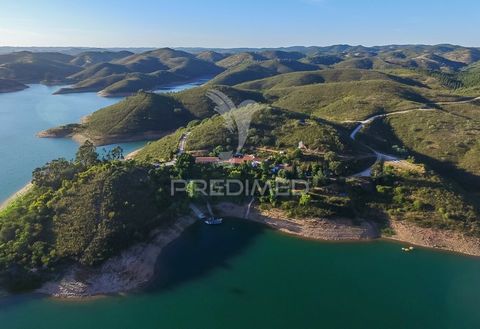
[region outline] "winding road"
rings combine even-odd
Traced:
[[[179,144],[177,152],[174,158],[170,161],[165,163],[165,166],[174,166],[177,160],[178,156],[179,156],[184,153],[187,140],[191,132],[187,132],[183,134],[182,135],[179,141]]]
[[[409,113],[415,111],[435,111],[438,109],[432,108],[420,108],[416,109],[412,109],[376,115],[375,115],[362,121],[343,121],[343,123],[359,123],[359,125],[354,129],[350,135],[351,140],[356,140],[356,135],[368,124],[379,118],[384,118],[389,116],[402,114]],[[353,175],[353,177],[370,177],[373,166],[380,161],[401,161],[403,160],[395,156],[382,153],[379,152],[367,145],[367,147],[376,155],[376,160],[374,164],[366,169],[358,173]],[[471,99],[459,101],[447,102],[440,102],[434,103],[431,105],[465,104],[473,102],[480,101],[480,97],[476,97]]]

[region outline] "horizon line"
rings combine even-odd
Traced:
[[[97,48],[101,49],[128,48],[134,49],[137,48],[149,48],[153,49],[170,48],[184,48],[189,49],[193,48],[200,49],[266,49],[289,48],[301,47],[308,48],[314,48],[316,47],[321,48],[337,46],[362,47],[369,48],[395,46],[455,46],[469,48],[480,48],[480,46],[475,46],[458,44],[445,42],[446,43],[402,43],[380,44],[371,45],[359,44],[339,43],[324,45],[304,45],[298,44],[294,45],[274,46],[238,46],[232,47],[210,46],[164,46],[166,45],[158,46],[78,46],[74,45],[68,46],[46,45],[0,45],[0,48]]]

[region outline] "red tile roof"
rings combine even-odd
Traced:
[[[256,160],[254,155],[245,155],[242,157],[234,157],[229,159],[228,162],[231,164],[241,164],[245,162],[252,161]]]
[[[195,160],[196,163],[217,163],[221,160],[217,157],[196,157]]]

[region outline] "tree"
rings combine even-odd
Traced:
[[[42,167],[37,168],[33,171],[32,176],[32,182],[36,185],[42,187],[48,187],[54,189],[58,189],[62,184],[63,180],[72,180],[76,173],[76,169],[74,165],[70,162],[62,158],[59,159],[53,160]]]
[[[186,187],[186,191],[188,196],[190,199],[194,199],[198,198],[199,194],[196,184],[194,181],[190,181],[187,185]]]
[[[311,195],[307,193],[302,193],[301,197],[300,198],[299,203],[301,206],[305,206],[310,204],[311,200]]]
[[[123,149],[119,146],[116,147],[107,152],[103,159],[107,161],[124,160]]]
[[[98,153],[96,152],[96,148],[93,143],[91,143],[88,139],[84,144],[80,146],[76,154],[75,162],[81,165],[82,167],[87,168],[92,166],[98,163],[99,162],[98,157]]]
[[[178,157],[175,168],[176,168],[179,177],[184,179],[189,178],[193,176],[193,171],[195,163],[195,160],[193,156],[187,153],[183,153]]]

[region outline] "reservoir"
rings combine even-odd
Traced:
[[[480,315],[477,309],[480,304],[480,263],[478,259],[417,248],[413,253],[403,253],[399,244],[382,241],[367,243],[323,243],[290,237],[243,220],[227,219],[224,225],[212,226],[197,224],[187,230],[181,237],[165,248],[158,261],[156,281],[142,291],[116,297],[106,297],[93,300],[76,302],[56,300],[34,295],[20,295],[0,298],[0,328],[44,329],[65,328],[120,328],[124,329],[151,328],[209,328],[213,329],[268,328],[311,328],[366,329],[445,328],[468,329],[480,327]]]

